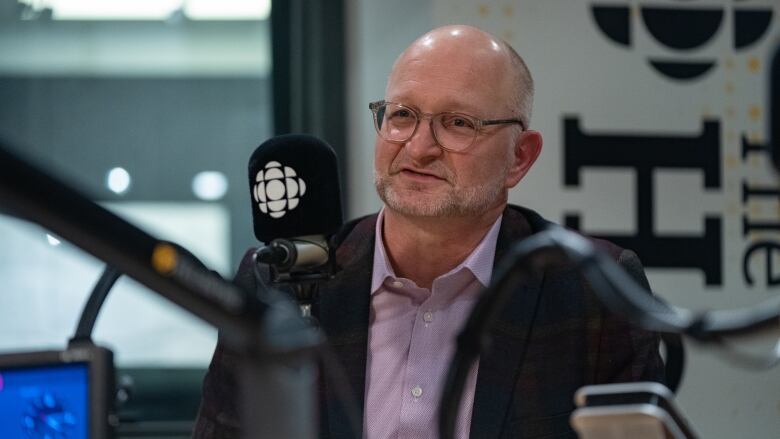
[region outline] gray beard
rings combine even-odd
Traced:
[[[503,185],[506,172],[499,178],[492,179],[479,186],[463,188],[450,187],[444,196],[434,196],[427,194],[421,194],[413,199],[407,199],[400,195],[393,186],[392,177],[388,175],[380,176],[375,171],[375,187],[380,198],[388,208],[405,215],[423,217],[452,217],[475,216],[485,212],[495,205],[498,200],[506,197],[506,191]]]

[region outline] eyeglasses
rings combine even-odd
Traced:
[[[435,114],[423,113],[404,105],[381,100],[369,103],[369,109],[373,112],[374,125],[377,132],[382,138],[390,142],[406,142],[414,135],[421,119],[428,118],[434,139],[442,149],[454,152],[462,152],[472,145],[483,126],[506,124],[519,124],[524,132],[525,127],[522,121],[518,119],[481,120],[469,115],[453,112],[443,112]]]

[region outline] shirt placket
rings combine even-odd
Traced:
[[[437,378],[431,372],[437,370],[437,354],[436,343],[441,343],[441,333],[436,326],[434,311],[436,296],[435,292],[418,306],[413,325],[406,370],[404,381],[404,392],[401,405],[399,439],[415,439],[428,437],[432,438],[436,437],[435,432],[430,431],[430,420],[438,406],[438,394],[435,390]]]

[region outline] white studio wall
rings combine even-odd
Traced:
[[[0,351],[7,352],[35,349],[60,349],[73,334],[86,300],[105,267],[104,263],[38,226],[15,218],[0,215],[0,235],[4,238],[0,254],[0,290],[5,294],[3,305],[0,309],[0,328],[5,336],[0,338]],[[109,294],[96,323],[93,336],[97,344],[113,349],[117,363],[122,367],[161,365],[171,367],[206,367],[218,339],[216,330],[130,278],[122,276]],[[182,202],[113,202],[102,204],[113,212],[148,232],[183,245],[205,263],[225,276],[231,276],[230,251],[230,212],[224,207],[214,203]]]
[[[655,292],[677,306],[695,309],[727,309],[754,304],[778,294],[780,263],[773,253],[780,249],[780,193],[776,192],[778,178],[764,149],[768,140],[768,75],[772,53],[780,41],[780,0],[619,1],[521,0],[494,1],[432,0],[419,2],[354,1],[350,5],[350,122],[350,217],[376,210],[380,206],[371,184],[374,135],[366,102],[383,96],[386,77],[396,56],[415,38],[435,26],[454,23],[473,24],[510,42],[525,59],[536,81],[536,96],[531,127],[541,132],[546,143],[539,161],[510,197],[512,202],[533,208],[553,220],[636,250],[645,264]],[[689,344],[689,361],[677,401],[703,437],[774,437],[780,429],[780,368],[756,373],[736,366],[713,349]]]

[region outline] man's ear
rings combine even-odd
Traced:
[[[513,163],[508,173],[506,182],[507,188],[511,188],[517,185],[520,181],[527,173],[535,162],[540,154],[542,149],[543,141],[541,134],[537,131],[533,130],[526,130],[520,134],[514,146],[512,159]]]

